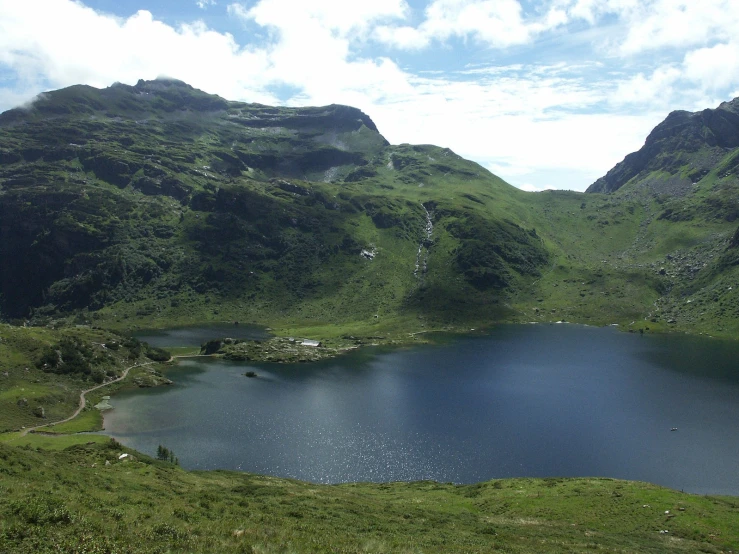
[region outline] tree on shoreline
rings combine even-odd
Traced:
[[[167,461],[175,465],[179,465],[179,459],[175,456],[173,451],[165,447],[160,444],[157,450],[157,460]]]

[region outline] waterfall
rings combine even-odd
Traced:
[[[423,276],[427,271],[429,251],[431,243],[431,238],[433,231],[432,212],[429,211],[423,203],[421,203],[426,215],[426,219],[424,231],[424,235],[419,244],[414,272],[414,276],[419,277],[419,271]]]

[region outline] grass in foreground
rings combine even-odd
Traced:
[[[427,482],[375,484],[320,485],[232,472],[189,472],[125,449],[111,440],[101,444],[86,444],[48,453],[0,445],[0,552],[516,552],[726,552],[739,547],[739,499],[694,496],[651,485],[607,479],[512,479],[465,486]]]
[[[13,433],[5,433],[0,435],[0,443],[10,446],[19,447],[27,447],[35,449],[52,450],[63,450],[71,446],[82,445],[90,443],[105,443],[109,441],[108,437],[103,435],[85,434],[57,435],[42,433],[30,433],[22,437],[18,431]]]

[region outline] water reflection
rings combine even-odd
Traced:
[[[216,323],[205,325],[183,327],[161,330],[143,330],[135,332],[132,336],[155,347],[180,347],[191,346],[196,347],[209,340],[228,337],[236,339],[259,340],[265,339],[270,336],[264,327],[245,324],[236,324],[232,323]]]

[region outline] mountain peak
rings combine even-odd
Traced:
[[[720,104],[716,109],[707,109],[697,112],[690,112],[682,110],[673,111],[658,125],[650,132],[642,149],[628,155],[605,175],[593,183],[585,192],[614,192],[631,181],[654,181],[651,176],[656,172],[667,173],[682,184],[677,188],[684,192],[695,181],[707,174],[713,167],[713,160],[726,154],[727,150],[739,147],[739,98]]]
[[[734,113],[739,114],[739,96],[730,101],[724,102],[719,105],[718,109],[729,111]]]
[[[185,88],[195,90],[192,86],[181,80],[174,78],[164,76],[160,76],[153,80],[139,79],[134,88],[143,88],[153,86],[167,87],[174,86],[184,87]]]
[[[217,95],[207,93],[177,79],[166,77],[159,77],[153,80],[140,79],[134,86],[118,82],[102,90],[88,85],[75,85],[59,90],[42,93],[26,106],[15,108],[0,114],[0,125],[18,124],[26,121],[53,117],[87,115],[103,115],[111,117],[129,117],[135,114],[152,113],[163,117],[185,111],[218,114],[226,114],[230,109],[232,121],[239,120],[242,125],[249,127],[285,126],[297,129],[306,128],[322,128],[338,130],[343,132],[359,130],[363,126],[379,135],[379,129],[369,116],[358,108],[337,104],[319,107],[275,107],[228,101]],[[247,116],[241,120],[233,114],[243,112]]]

